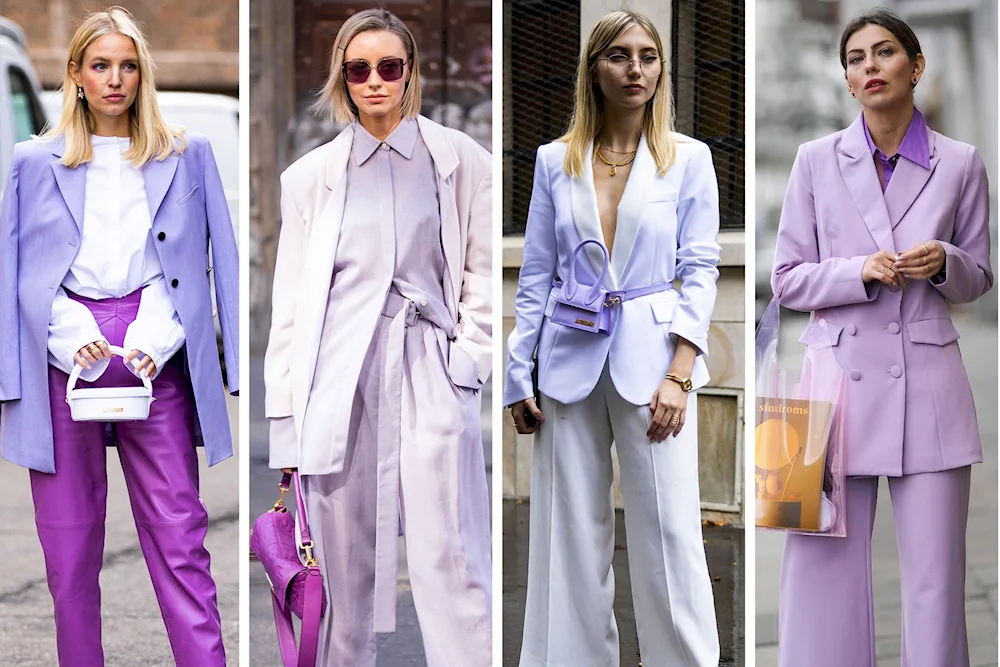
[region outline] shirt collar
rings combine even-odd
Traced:
[[[911,122],[898,149],[897,154],[926,169],[930,169],[930,158],[926,124],[921,112],[915,108]],[[869,147],[873,155],[881,155],[881,151],[875,146],[865,119],[862,113],[864,133]]]
[[[406,159],[410,159],[415,145],[418,133],[418,128],[415,118],[404,118],[384,141],[389,146]],[[354,136],[353,149],[356,163],[359,167],[370,158],[382,143],[364,128],[359,121],[354,120]]]

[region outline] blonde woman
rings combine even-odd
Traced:
[[[700,522],[696,390],[709,380],[704,358],[718,275],[718,190],[709,147],[671,131],[671,102],[661,39],[648,18],[631,12],[613,12],[598,20],[580,57],[574,113],[567,134],[538,150],[515,308],[515,330],[511,333],[504,396],[519,433],[535,433],[532,463],[528,584],[520,667],[619,665],[618,633],[613,613],[614,581],[611,567],[614,543],[611,444],[618,447],[635,615],[643,664],[654,667],[718,665],[719,645]],[[600,319],[562,317],[574,281],[581,292],[594,285],[603,287],[607,323],[598,331],[580,329]],[[540,405],[535,402],[532,378],[536,356]]]
[[[0,447],[5,458],[30,469],[34,513],[53,601],[59,664],[76,667],[103,666],[99,578],[104,544],[107,485],[105,436],[118,446],[139,537],[177,666],[226,665],[215,591],[204,542],[209,518],[198,494],[196,434],[201,434],[210,465],[233,454],[214,327],[208,268],[211,236],[216,294],[231,388],[238,388],[238,257],[226,201],[210,146],[204,138],[181,135],[167,128],[159,114],[148,43],[133,17],[119,6],[87,16],[71,40],[64,82],[64,109],[57,127],[42,138],[16,145],[0,214],[0,337],[6,349],[0,360]],[[66,399],[67,376],[77,364],[83,367],[81,386],[134,386],[151,377],[155,399],[147,420],[111,424],[72,421]],[[123,347],[128,356],[112,358],[110,345]]]
[[[265,361],[266,413],[271,422],[270,463],[273,468],[298,468],[329,605],[320,631],[320,665],[362,667],[375,665],[375,633],[395,630],[398,534],[405,535],[408,571],[429,667],[491,665],[491,570],[488,498],[482,447],[479,390],[491,369],[491,170],[489,154],[465,135],[420,117],[420,80],[417,48],[411,31],[390,11],[374,9],[356,13],[344,23],[334,42],[330,76],[317,107],[350,124],[339,136],[293,163],[282,176],[282,224],[274,277],[272,327]]]

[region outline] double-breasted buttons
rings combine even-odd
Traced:
[[[845,330],[848,334],[852,336],[856,335],[857,331],[857,329],[855,325],[850,323],[845,326]]]
[[[897,378],[901,377],[902,373],[902,369],[898,366],[895,365],[890,368],[889,372],[892,377]]]
[[[161,232],[158,233],[157,238],[160,241],[164,241],[166,237],[165,233],[161,231]]]
[[[178,278],[177,280],[176,278],[171,281],[171,286],[175,288],[178,287],[179,283]]]
[[[888,331],[892,334],[898,334],[900,331],[900,327],[899,323],[895,322],[890,322],[888,326]]]
[[[849,372],[849,376],[852,380],[857,381],[861,379],[862,375],[860,370],[856,369],[851,369]]]

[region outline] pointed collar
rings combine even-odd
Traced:
[[[383,142],[379,140],[364,128],[359,121],[354,120],[354,132],[353,151],[356,164],[359,166],[366,162],[383,143],[387,145],[405,158],[410,159],[419,132],[416,120],[412,118],[404,118]]]
[[[926,169],[930,169],[930,150],[928,140],[926,123],[920,111],[914,107],[913,116],[907,130],[896,154]],[[872,155],[877,155],[882,152],[875,146],[865,119],[862,112],[862,124],[867,144]],[[890,159],[896,156],[884,156]]]

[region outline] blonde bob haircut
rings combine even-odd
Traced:
[[[653,40],[662,60],[664,56],[662,40],[654,25],[647,17],[634,12],[616,11],[605,15],[596,23],[581,53],[577,74],[574,109],[568,131],[558,140],[568,144],[564,162],[564,170],[570,177],[582,177],[588,148],[602,130],[604,119],[604,99],[597,80],[597,60],[623,32],[635,25],[641,26]],[[676,148],[673,134],[672,99],[671,88],[667,82],[666,69],[662,68],[651,100],[647,102],[642,121],[642,131],[661,177],[675,161]]]
[[[164,160],[174,152],[182,152],[184,147],[183,132],[169,128],[164,121],[158,108],[154,78],[154,67],[148,43],[137,21],[127,10],[115,5],[104,11],[90,14],[79,27],[71,40],[62,90],[63,94],[63,107],[59,123],[40,138],[48,140],[63,136],[67,145],[61,163],[68,167],[74,168],[92,159],[91,135],[94,130],[94,120],[86,101],[78,98],[76,83],[71,76],[70,62],[75,62],[82,71],[85,51],[97,39],[110,34],[121,34],[133,40],[137,52],[140,81],[136,97],[128,111],[131,146],[123,156],[135,167],[141,167],[151,160]]]
[[[421,108],[421,90],[417,46],[413,35],[402,20],[385,8],[374,8],[357,12],[347,19],[336,36],[332,51],[329,77],[312,107],[314,113],[344,123],[352,122],[358,118],[358,110],[352,99],[343,75],[343,66],[347,46],[359,33],[371,31],[388,31],[398,36],[404,45],[409,74],[402,99],[401,108],[403,118],[417,117]]]

